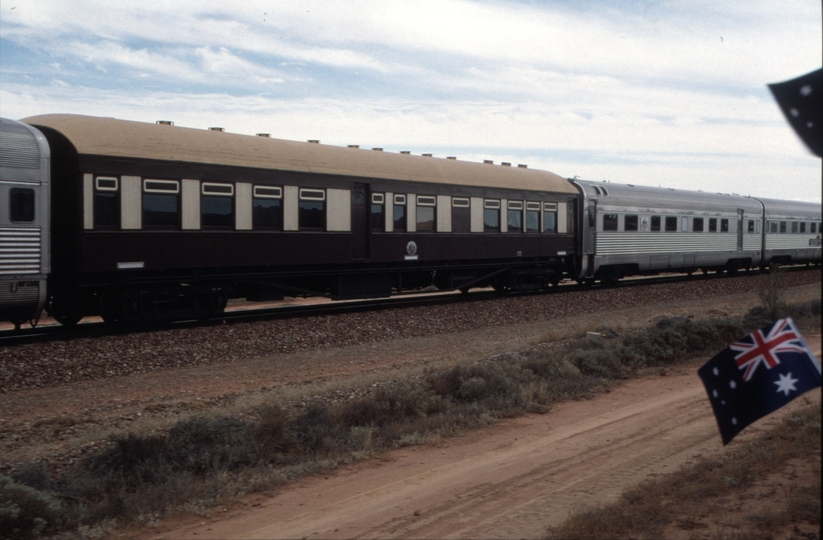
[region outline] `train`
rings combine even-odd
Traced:
[[[522,164],[467,161],[401,152],[276,139],[268,134],[239,135],[220,128],[192,129],[166,121],[148,123],[71,114],[48,114],[18,120],[0,119],[0,319],[17,325],[36,320],[44,310],[63,325],[73,325],[85,316],[100,316],[109,323],[210,317],[223,311],[229,299],[276,300],[289,296],[323,296],[335,299],[376,298],[421,289],[456,290],[490,287],[503,292],[546,289],[564,280],[613,283],[627,276],[679,272],[733,272],[779,264],[821,264],[821,204],[566,178]]]

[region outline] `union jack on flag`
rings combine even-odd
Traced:
[[[737,341],[716,355],[697,371],[707,391],[725,445],[744,428],[760,418],[778,409],[808,391],[821,386],[821,369],[819,363],[791,319],[782,319]]]
[[[745,369],[743,377],[744,381],[749,381],[757,368],[762,362],[768,370],[780,364],[779,354],[785,352],[796,352],[801,354],[805,352],[804,345],[799,333],[795,331],[789,319],[783,319],[776,322],[766,334],[762,328],[731,345],[730,349],[739,352],[734,358],[739,369]]]

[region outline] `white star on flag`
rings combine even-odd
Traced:
[[[793,379],[790,371],[787,375],[779,375],[780,381],[774,381],[774,384],[778,386],[776,392],[784,392],[784,396],[788,396],[791,391],[796,391],[795,383],[798,382],[798,379]]]

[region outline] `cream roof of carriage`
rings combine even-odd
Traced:
[[[79,115],[54,114],[31,117],[21,120],[32,125],[52,128],[66,137],[81,155],[92,155],[225,165],[371,178],[375,178],[458,185],[530,190],[572,194],[577,192],[573,185],[559,175],[541,170],[395,153],[237,134],[208,130]]]

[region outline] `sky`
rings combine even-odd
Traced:
[[[0,0],[0,115],[17,119],[45,113],[73,113],[151,122],[170,119],[180,126],[203,128],[219,126],[238,134],[270,133],[277,138],[408,151],[464,160],[521,163],[567,177],[818,202],[821,198],[821,159],[810,153],[788,125],[765,85],[792,79],[821,67],[823,22],[820,0],[673,0],[669,1],[577,0],[234,0]]]

